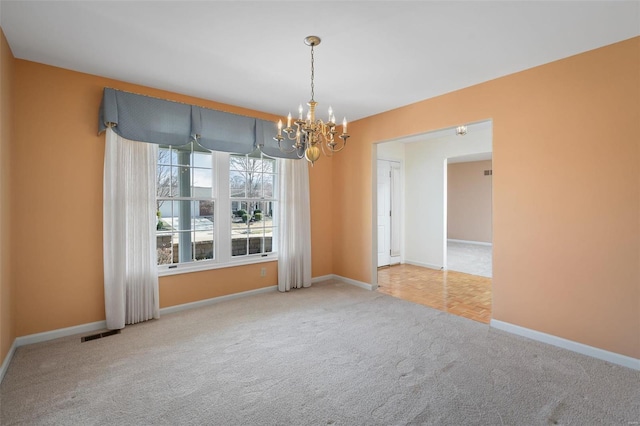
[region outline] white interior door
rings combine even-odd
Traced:
[[[378,267],[383,266],[390,265],[391,213],[391,169],[389,161],[378,160],[377,165],[377,205],[378,243]]]
[[[401,170],[399,162],[389,162],[390,170],[390,209],[391,213],[390,220],[390,264],[396,264],[401,262],[401,221],[402,205]]]

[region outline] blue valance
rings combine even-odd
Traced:
[[[179,146],[195,141],[205,149],[241,154],[248,154],[259,148],[268,156],[283,158],[299,158],[295,153],[288,154],[281,152],[273,138],[276,134],[277,130],[273,122],[215,110],[198,106],[175,102],[108,88],[104,88],[103,97],[99,113],[99,134],[111,126],[118,135],[129,140],[166,145]]]
[[[195,133],[199,144],[203,147],[213,151],[218,151],[229,152],[239,154],[247,154],[253,152],[256,147],[256,123],[257,119],[249,117],[194,106],[192,110],[192,115],[194,119]]]
[[[126,92],[105,88],[100,113],[100,132],[104,131],[106,127],[112,125],[115,132],[122,137],[130,140],[135,141],[177,146],[189,143],[194,136],[191,132],[192,124],[191,112],[192,108],[190,105],[158,99]]]

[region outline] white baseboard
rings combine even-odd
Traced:
[[[16,346],[18,347],[34,343],[38,343],[72,335],[100,330],[107,330],[106,321],[99,321],[97,322],[89,323],[45,332],[28,335],[16,338]]]
[[[373,286],[371,284],[356,280],[344,277],[338,275],[334,275],[335,276],[333,277],[339,281],[365,289],[371,291],[373,290]]]
[[[335,276],[331,274],[327,275],[315,277],[313,277],[311,281],[312,283],[316,283],[332,279],[336,278],[335,277]]]
[[[8,369],[8,367],[12,359],[14,354],[17,347],[16,340],[14,340],[1,366],[0,367],[0,383],[2,383],[2,381]]]
[[[312,283],[315,283],[332,279],[348,284],[352,285],[371,291],[373,290],[373,286],[371,284],[356,280],[344,277],[334,274],[328,274],[330,275],[321,276],[312,278]]]
[[[559,337],[534,330],[497,320],[491,318],[490,326],[497,329],[545,343],[585,355],[600,359],[618,365],[636,370],[640,370],[640,359],[634,358],[597,348]]]
[[[270,292],[277,291],[277,286],[266,287],[227,295],[212,298],[189,303],[167,307],[160,309],[160,315],[173,313],[185,310],[197,308],[239,298]]]
[[[440,270],[443,269],[443,265],[439,265],[421,262],[409,260],[405,260],[405,263],[408,264],[416,266],[424,267],[432,269]]]
[[[487,246],[492,246],[492,243],[488,242],[484,242],[467,240],[451,239],[447,239],[447,242],[452,242],[461,243],[478,245]]]

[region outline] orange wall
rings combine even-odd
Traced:
[[[640,137],[640,37],[625,41],[357,121],[350,125],[353,144],[333,161],[334,189],[333,216],[344,220],[334,221],[333,265],[335,274],[372,283],[372,163],[372,143],[486,119],[493,119],[493,318],[632,357],[640,358]]]
[[[13,70],[14,58],[8,45],[4,34],[0,28],[0,366],[4,360],[15,338],[12,283],[11,279],[10,262],[11,255],[10,246],[10,198],[11,144],[13,132],[12,107],[12,85],[14,77]]]
[[[491,160],[477,161],[447,164],[447,238],[490,243],[492,234],[492,180],[491,175],[484,175],[484,170],[492,170]]]
[[[104,136],[97,136],[97,117],[103,86],[274,120],[274,116],[244,109],[21,60],[15,60],[15,128],[12,154],[14,187],[12,205],[14,238],[12,244],[15,291],[15,332],[19,336],[104,320],[102,246],[102,191]],[[277,267],[275,263],[253,265],[164,277],[160,278],[160,306],[165,307],[277,284]],[[314,276],[331,274],[330,244],[331,217],[320,210],[331,211],[331,192],[325,189],[331,177],[331,160],[323,158],[310,173],[311,194],[319,193],[318,198],[311,197],[314,208],[312,229]],[[260,267],[267,267],[267,277],[260,277]]]
[[[334,220],[332,214],[333,192],[333,157],[326,157],[322,156],[312,167],[309,167],[309,176],[311,191],[310,195],[312,250],[312,277],[319,277],[331,274],[333,273],[333,263],[332,248],[334,232],[333,225],[340,220]]]

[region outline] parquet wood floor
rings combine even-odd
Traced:
[[[437,270],[405,264],[378,269],[378,291],[385,294],[428,306],[437,309],[484,323],[489,323],[491,316],[491,278],[482,277],[458,272]]]

